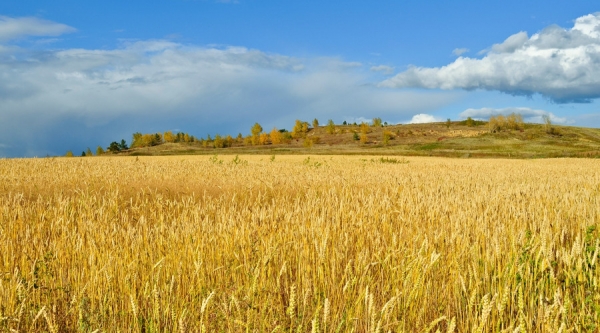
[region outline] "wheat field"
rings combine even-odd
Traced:
[[[492,160],[342,156],[177,156],[169,157],[124,157],[0,159],[0,332],[598,332],[600,319],[600,232],[600,159]]]

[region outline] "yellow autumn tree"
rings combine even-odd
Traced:
[[[259,136],[259,144],[262,145],[267,145],[269,143],[270,139],[269,134],[265,133],[261,133]]]
[[[329,119],[327,124],[326,127],[326,132],[329,134],[334,134],[335,132],[335,125],[333,121],[334,120]]]
[[[502,115],[491,116],[488,123],[488,127],[491,133],[492,132],[503,130],[516,130],[524,128],[524,123],[522,115],[514,113],[512,113],[506,117]]]
[[[213,139],[213,144],[215,148],[224,148],[224,140],[222,138],[219,134],[216,134],[214,140]]]
[[[306,135],[308,131],[308,124],[309,123],[298,120],[296,120],[292,132],[292,137],[296,139],[299,138],[304,138]]]
[[[259,144],[260,134],[262,133],[263,129],[261,125],[257,123],[256,123],[251,127],[251,131],[252,141],[251,139],[252,145],[256,145]]]
[[[368,138],[366,133],[362,132],[364,133],[361,133],[360,138],[360,143],[362,144],[366,144],[368,142]]]
[[[167,131],[163,133],[164,141],[170,143],[171,143],[175,142],[176,138],[176,136],[171,132],[173,131]]]
[[[365,135],[371,132],[370,126],[367,123],[363,122],[362,122],[360,126],[361,133],[365,134]]]
[[[227,135],[224,140],[225,142],[225,147],[232,147],[234,142],[234,138],[230,135]]]
[[[283,141],[283,135],[278,129],[274,127],[270,133],[270,137],[272,144],[281,144]]]
[[[512,113],[506,117],[507,124],[507,128],[509,129],[516,130],[523,129],[524,127],[524,123],[523,118],[521,114]]]

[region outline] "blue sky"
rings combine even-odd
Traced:
[[[309,1],[204,0],[136,1],[55,1],[12,1],[0,3],[0,157],[62,155],[68,148],[77,152],[122,139],[130,140],[132,132],[183,131],[198,136],[245,133],[255,121],[267,128],[290,128],[295,119],[310,120],[358,121],[379,117],[391,123],[487,117],[492,114],[520,112],[530,121],[538,121],[547,113],[556,123],[600,127],[600,15],[593,1]]]

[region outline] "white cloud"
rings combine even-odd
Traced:
[[[440,122],[444,120],[442,119],[429,114],[415,114],[409,122],[406,123],[410,124],[429,123],[436,122]]]
[[[381,72],[388,75],[391,74],[393,74],[394,70],[394,67],[383,65],[380,65],[376,66],[372,66],[370,69],[371,71],[376,72]]]
[[[552,113],[544,110],[537,109],[533,109],[526,107],[510,107],[506,108],[483,108],[477,109],[469,108],[459,114],[462,119],[470,118],[486,120],[495,115],[508,115],[514,113],[522,115],[525,122],[536,123],[543,123],[543,116],[549,116],[552,122],[561,124],[572,123],[563,117],[558,117]]]
[[[469,52],[469,49],[465,48],[455,48],[452,52],[454,55],[459,56],[460,56],[465,53]]]
[[[67,33],[71,33],[77,30],[67,25],[32,17],[27,17],[13,18],[4,16],[0,16],[0,41],[5,41],[27,36],[58,36]]]
[[[368,119],[364,117],[344,117],[344,120],[347,121],[348,124],[352,124],[354,123],[358,124],[365,123],[369,124],[372,123],[372,118],[370,119]]]
[[[510,36],[502,43],[498,44],[494,44],[492,47],[492,52],[499,53],[511,53],[524,45],[529,39],[527,33],[523,31],[519,32]]]
[[[471,90],[480,89],[503,92],[514,95],[527,95],[540,94],[558,103],[577,102],[587,102],[600,97],[600,13],[596,13],[577,18],[572,29],[566,29],[553,25],[528,38],[526,32],[520,32],[507,38],[503,43],[493,45],[483,58],[460,57],[450,64],[442,67],[430,68],[413,66],[391,78],[381,82],[379,86],[400,88],[415,87],[433,89],[462,89]]]
[[[247,133],[249,124],[259,121],[264,128],[292,126],[294,119],[310,120],[314,118],[339,120],[354,115],[386,118],[405,117],[414,112],[431,111],[456,100],[460,94],[453,92],[404,91],[379,88],[371,84],[371,74],[359,64],[334,58],[301,59],[239,47],[197,47],[161,40],[148,41],[127,41],[119,48],[111,50],[68,49],[59,51],[31,52],[20,50],[20,57],[0,64],[0,142],[10,145],[5,154],[17,156],[29,155],[63,154],[66,149],[79,150],[123,138],[127,139],[134,132],[162,131],[178,127],[194,135]],[[73,144],[83,145],[80,149]]]

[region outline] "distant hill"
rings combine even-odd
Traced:
[[[238,139],[233,141],[230,148],[216,148],[204,139],[198,139],[194,142],[176,143],[165,143],[149,147],[128,149],[118,154],[135,156],[152,155],[223,154],[347,154],[470,157],[537,158],[560,157],[600,157],[600,129],[553,125],[551,131],[545,125],[535,124],[523,124],[520,129],[490,131],[487,122],[477,122],[468,126],[463,122],[376,126],[370,126],[366,132],[360,125],[335,125],[333,132],[331,127],[323,126],[308,129],[304,138],[291,139],[288,143],[276,144],[253,145]],[[387,143],[384,137],[384,132],[387,137]],[[367,133],[361,138],[363,131]]]

